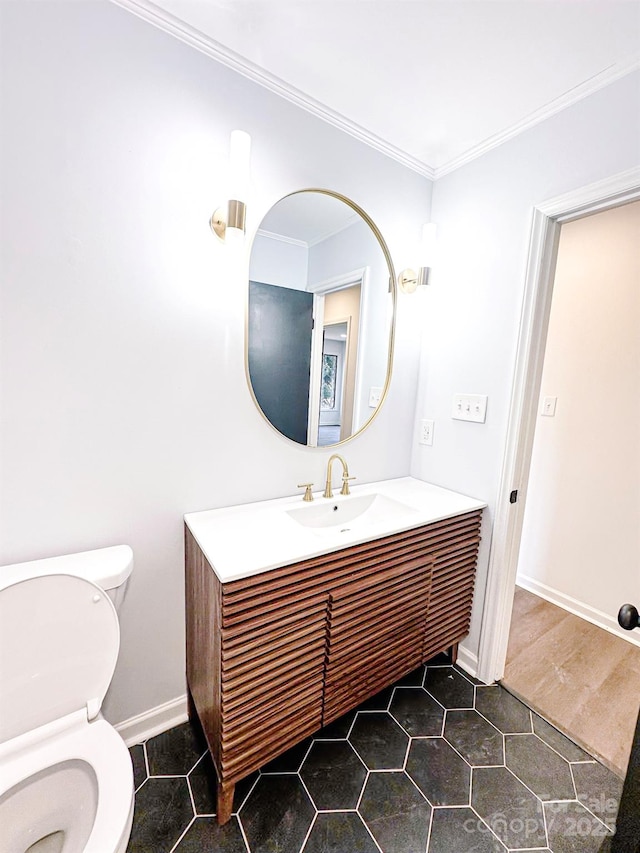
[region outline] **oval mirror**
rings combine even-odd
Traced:
[[[386,394],[392,362],[396,291],[392,261],[382,236],[367,214],[349,199],[329,191],[313,189],[296,192],[278,201],[264,217],[253,242],[250,261],[246,343],[247,374],[255,403],[272,426],[289,439],[308,446],[328,446],[341,443],[364,429],[373,419]]]

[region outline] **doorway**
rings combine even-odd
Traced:
[[[341,440],[341,430],[342,424],[346,358],[348,347],[349,322],[339,322],[325,323],[323,331],[322,359],[318,439],[318,446],[324,446],[337,443]]]
[[[362,271],[354,283],[353,274],[334,279],[330,282],[314,288],[314,325],[312,343],[311,375],[312,379],[309,412],[309,430],[310,444],[324,446],[344,441],[356,432],[361,421],[360,402],[362,378],[362,359],[360,355],[360,334],[361,306],[363,295],[364,271]]]
[[[640,200],[567,223],[561,228],[517,571],[515,601],[503,684],[618,773],[625,773],[635,722],[627,710],[640,694],[640,642],[619,627],[615,618],[621,602],[635,600],[640,588],[640,348]]]
[[[614,208],[640,198],[640,169],[636,168],[546,202],[534,208],[518,347],[504,461],[495,514],[492,544],[479,650],[478,677],[487,683],[503,679],[517,572],[518,558],[535,428],[537,421],[545,345],[550,312],[554,273],[561,225],[603,210]]]
[[[635,168],[546,202],[533,209],[530,244],[504,456],[495,511],[479,649],[477,677],[487,684],[500,680],[504,674],[524,507],[537,414],[545,345],[550,309],[556,258],[561,224],[601,210],[612,208],[640,198],[640,168]]]

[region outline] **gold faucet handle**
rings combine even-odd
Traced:
[[[355,476],[345,476],[343,475],[342,479],[343,483],[342,488],[340,494],[345,495],[350,495],[349,481],[357,479]]]
[[[297,488],[305,488],[305,493],[303,497],[303,501],[310,502],[314,500],[311,488],[313,485],[313,483],[308,483],[304,484],[298,484]]]

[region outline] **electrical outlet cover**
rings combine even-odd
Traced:
[[[423,445],[432,446],[433,444],[434,421],[432,420],[423,419],[420,423],[419,443]]]
[[[370,408],[377,408],[380,403],[383,389],[380,387],[375,387],[371,386],[369,394],[369,402],[368,404]]]

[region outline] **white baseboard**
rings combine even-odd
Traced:
[[[163,732],[188,720],[187,699],[185,694],[126,720],[114,726],[128,746],[134,745]]]
[[[478,661],[477,655],[471,652],[463,645],[459,645],[458,650],[457,665],[466,672],[475,678],[477,677]]]
[[[627,631],[618,625],[617,619],[580,601],[530,577],[523,575],[518,575],[516,581],[517,585],[528,591],[597,626],[640,648],[640,632],[634,631]]]

